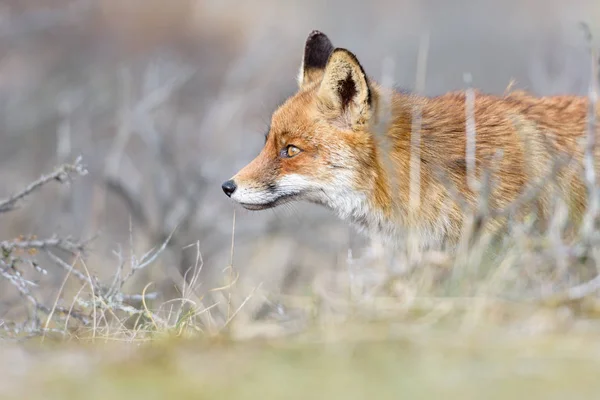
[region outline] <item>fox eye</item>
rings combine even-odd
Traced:
[[[297,147],[293,145],[288,145],[282,152],[282,156],[286,158],[290,158],[295,156],[299,154],[302,150],[301,150]]]

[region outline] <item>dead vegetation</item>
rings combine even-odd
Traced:
[[[303,39],[304,27],[270,47],[264,43],[278,40],[267,24],[251,24],[239,15],[234,19],[213,3],[206,9],[183,2],[161,18],[159,1],[156,10],[130,26],[119,2],[103,1],[104,14],[94,14],[92,35],[85,28],[86,2],[65,8],[59,0],[57,8],[40,14],[39,8],[16,10],[25,22],[0,24],[0,36],[6,56],[0,63],[0,95],[6,116],[0,136],[0,180],[5,188],[0,197],[0,311],[0,335],[4,341],[29,338],[67,342],[159,343],[159,336],[229,339],[268,338],[290,344],[297,338],[322,341],[397,339],[433,343],[439,329],[449,338],[458,331],[464,337],[491,332],[497,338],[567,334],[565,338],[597,334],[600,318],[600,193],[589,150],[597,143],[598,56],[590,56],[589,117],[584,175],[590,201],[583,225],[575,226],[561,197],[554,196],[554,211],[543,230],[533,214],[522,223],[510,223],[501,238],[480,234],[480,227],[499,214],[485,207],[493,184],[484,176],[478,185],[480,206],[465,225],[459,249],[436,248],[423,252],[410,239],[393,253],[375,239],[366,246],[329,215],[313,209],[235,216],[219,189],[219,182],[247,160],[263,144],[246,133],[260,130],[268,108],[292,88],[295,69],[297,49],[282,45]],[[435,60],[434,35],[421,41],[421,50],[416,52],[416,90],[426,92],[431,65]],[[516,203],[500,211],[509,221],[544,188],[552,187],[554,168],[545,179],[525,191]],[[530,85],[568,84],[568,78],[552,80],[537,66]],[[392,82],[406,65],[387,62],[383,79]],[[171,37],[161,27],[177,24],[185,20]],[[468,143],[476,143],[476,124],[470,125]],[[273,376],[279,364],[262,366]],[[477,84],[468,80],[462,85],[468,91]],[[105,53],[95,59],[88,47]],[[405,81],[415,81],[411,69]],[[42,50],[51,43],[57,51]],[[122,48],[114,43],[127,38]],[[41,171],[53,171],[35,179]]]

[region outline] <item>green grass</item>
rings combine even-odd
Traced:
[[[382,326],[359,324],[341,326],[304,334],[300,337],[275,340],[254,340],[242,341],[222,339],[157,340],[138,346],[132,343],[60,344],[28,347],[32,365],[19,378],[23,384],[15,382],[18,389],[10,398],[45,399],[218,399],[401,399],[534,399],[596,398],[600,385],[600,342],[592,335],[522,335],[490,330],[458,335],[452,330],[412,330],[404,325]],[[10,366],[10,360],[5,358],[1,361],[5,368]],[[77,361],[68,362],[69,356]]]

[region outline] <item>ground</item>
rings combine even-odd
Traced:
[[[34,343],[3,352],[3,398],[10,399],[165,399],[255,399],[272,398],[301,399],[357,399],[372,398],[387,399],[408,398],[431,399],[501,399],[522,398],[535,399],[594,398],[600,388],[600,344],[592,335],[560,334],[510,334],[494,331],[458,335],[452,330],[424,329],[403,325],[359,325],[331,327],[292,338],[235,340],[223,338],[211,339],[162,339],[141,343],[97,340],[95,344],[67,343],[40,346]]]

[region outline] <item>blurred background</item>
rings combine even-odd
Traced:
[[[336,1],[128,0],[1,0],[0,5],[0,199],[7,196],[58,165],[82,155],[90,173],[69,186],[48,186],[17,211],[0,216],[0,239],[30,234],[45,237],[57,234],[83,238],[99,235],[91,244],[88,269],[101,276],[112,276],[118,264],[114,251],[128,252],[132,227],[133,248],[140,254],[161,244],[177,226],[160,262],[138,279],[155,281],[168,291],[195,262],[198,247],[204,260],[201,279],[203,289],[218,285],[230,260],[234,208],[219,186],[260,152],[272,110],[296,90],[296,78],[306,37],[313,28],[325,32],[336,45],[354,51],[370,76],[379,80],[387,69],[399,87],[414,89],[420,37],[430,34],[425,90],[430,96],[463,88],[463,73],[470,72],[475,86],[489,93],[502,93],[514,80],[514,87],[530,90],[537,94],[587,93],[589,60],[579,21],[588,21],[599,41],[600,3],[596,0],[417,1],[413,0]],[[303,291],[319,271],[342,268],[350,249],[359,255],[365,241],[325,209],[299,203],[290,209],[254,213],[237,209],[233,265],[247,285],[260,285],[269,294]],[[60,286],[62,274],[45,278]]]

